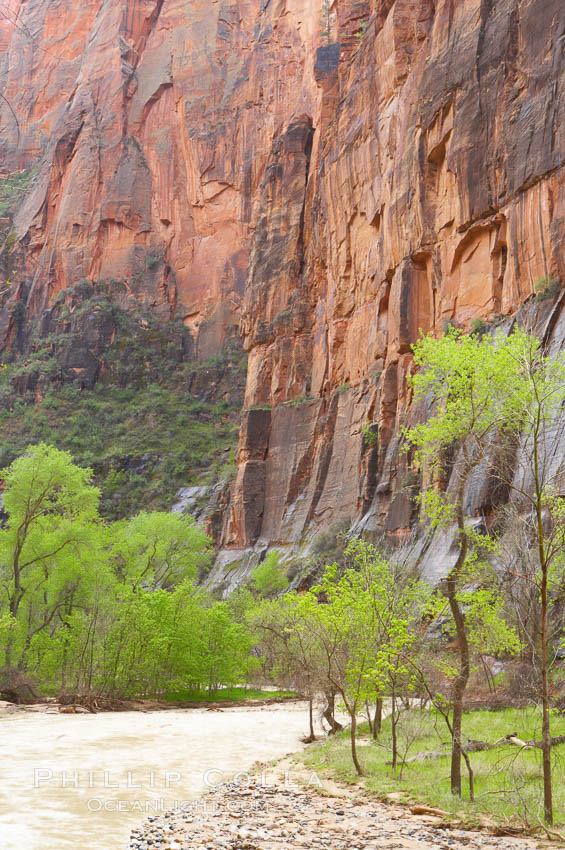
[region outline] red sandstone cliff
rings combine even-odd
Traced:
[[[285,227],[286,255],[300,261],[300,273],[282,268],[281,257],[280,197],[299,212],[298,190],[307,148],[296,133],[273,152],[273,176],[268,172],[262,188],[262,226],[255,231],[242,317],[243,336],[250,353],[246,413],[240,441],[240,469],[224,540],[232,544],[299,541],[311,525],[327,527],[345,517],[402,538],[414,520],[413,491],[406,458],[398,455],[398,430],[409,415],[405,378],[411,367],[410,347],[421,331],[440,331],[447,321],[468,328],[473,319],[496,320],[515,313],[540,281],[565,280],[563,242],[565,227],[565,9],[559,0],[544,2],[419,0],[373,1],[367,28],[353,46],[350,39],[335,72],[338,97],[326,73],[322,83],[330,104],[313,122],[317,126],[301,213],[303,224],[299,234]],[[338,11],[344,33],[362,4],[339,4]],[[369,421],[378,435],[378,446],[368,446],[361,429]],[[298,397],[307,399],[298,406],[283,404]]]
[[[54,295],[81,279],[113,278],[126,281],[133,296],[153,306],[164,317],[177,310],[198,339],[201,355],[217,351],[228,328],[237,323],[245,283],[257,188],[264,177],[273,139],[296,113],[315,111],[316,88],[313,78],[318,20],[307,0],[289,4],[256,0],[205,3],[164,0],[15,0],[0,3],[0,80],[1,163],[4,172],[37,166],[33,187],[14,217],[13,230],[20,243],[17,250],[19,293],[31,315],[44,310]],[[7,313],[4,309],[0,339],[9,337]]]
[[[126,279],[133,295],[164,315],[180,310],[202,353],[217,349],[229,328],[238,322],[250,362],[238,458],[238,472],[223,520],[222,545],[236,549],[302,540],[310,528],[327,527],[346,518],[400,538],[407,533],[415,515],[407,459],[398,455],[398,426],[411,415],[405,380],[411,365],[410,346],[421,330],[439,331],[447,321],[468,327],[473,319],[498,320],[514,314],[542,281],[565,280],[565,8],[561,0],[334,0],[332,44],[320,37],[320,0],[234,0],[226,3],[171,0],[26,0],[1,22],[0,84],[20,121],[20,135],[6,103],[0,105],[3,131],[1,148],[5,170],[39,163],[34,185],[14,217],[13,230],[19,241],[12,256],[21,264],[18,293],[5,295],[0,331],[9,342],[11,327],[10,301],[24,298],[29,316],[44,310],[53,294],[85,276]],[[551,345],[561,345],[561,309],[551,301],[539,308],[537,318]],[[378,444],[366,445],[361,428],[371,422]]]

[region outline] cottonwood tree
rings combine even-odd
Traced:
[[[367,596],[359,592],[362,584],[359,574],[349,570],[339,579],[337,573],[337,566],[327,567],[320,583],[301,599],[312,621],[312,632],[318,645],[325,676],[332,689],[339,694],[350,719],[350,741],[352,761],[358,775],[363,775],[363,769],[358,757],[356,742],[357,718],[359,710],[368,694],[369,688],[366,677],[369,670],[375,662],[374,622],[370,615]]]
[[[426,485],[421,495],[422,510],[434,527],[455,522],[457,529],[458,555],[444,582],[444,589],[454,623],[459,655],[459,664],[453,687],[451,792],[461,796],[462,724],[463,700],[470,673],[470,649],[464,609],[459,594],[469,580],[469,562],[473,557],[473,530],[465,520],[465,503],[473,473],[484,461],[494,435],[499,431],[519,427],[520,415],[502,391],[512,359],[510,349],[520,343],[518,337],[505,338],[499,335],[489,344],[475,336],[465,337],[452,328],[443,338],[435,339],[430,335],[423,338],[413,347],[415,365],[420,369],[410,380],[416,402],[426,400],[432,412],[426,421],[404,432],[408,442],[415,450],[413,466],[424,471]],[[439,487],[447,472],[449,451],[456,449],[457,456],[451,485],[446,492]]]
[[[209,539],[189,519],[164,513],[144,514],[109,526],[98,516],[98,491],[91,481],[91,470],[78,468],[68,454],[42,444],[32,447],[0,475],[5,483],[3,506],[8,518],[0,533],[0,656],[3,667],[17,666],[22,671],[33,669],[41,686],[71,697],[128,696],[162,693],[173,689],[210,692],[245,680],[253,663],[250,632],[226,603],[216,601],[194,583],[199,569],[209,558]]]
[[[257,635],[263,662],[263,671],[270,674],[277,683],[287,682],[307,696],[309,703],[309,728],[308,741],[315,740],[313,705],[318,692],[326,689],[320,647],[313,632],[314,616],[309,597],[304,598],[293,591],[275,599],[265,599],[256,604],[248,615],[248,621]]]
[[[149,588],[162,588],[173,587],[185,579],[195,580],[199,569],[208,564],[210,560],[209,546],[210,541],[206,534],[196,526],[193,519],[184,515],[157,511],[153,512],[143,512],[131,518],[113,524],[110,537],[110,557],[120,578],[134,589],[142,587]]]
[[[465,504],[473,475],[479,467],[502,481],[530,505],[537,556],[537,580],[540,597],[540,649],[544,791],[544,813],[547,824],[553,819],[552,796],[548,645],[548,594],[552,566],[557,564],[563,550],[560,500],[551,486],[551,468],[549,446],[565,398],[565,360],[562,355],[552,358],[544,356],[539,341],[516,327],[509,337],[497,332],[493,337],[464,336],[454,329],[438,341],[427,335],[414,346],[415,363],[420,369],[411,381],[416,401],[426,399],[433,409],[428,420],[407,431],[406,437],[415,450],[414,465],[423,469],[427,482],[422,498],[422,506],[435,522],[456,522],[459,549],[457,558],[445,581],[445,590],[455,625],[459,654],[459,670],[454,684],[451,780],[452,793],[461,794],[461,725],[463,698],[470,672],[470,655],[465,609],[460,597],[470,556],[473,552],[475,532],[465,518]],[[445,493],[438,484],[447,471],[447,452],[454,449],[457,453],[451,484]],[[521,465],[529,474],[515,477],[509,470],[508,452],[499,450],[513,446]]]
[[[3,509],[8,515],[6,526],[0,532],[0,579],[8,614],[14,627],[19,621],[23,635],[23,656],[35,631],[47,628],[62,609],[71,604],[79,582],[81,565],[99,549],[100,540],[97,530],[99,492],[91,483],[92,471],[75,466],[70,455],[43,443],[30,448],[8,468],[0,471],[0,477],[5,483]],[[28,609],[25,626],[19,616],[22,607],[33,595],[42,599],[38,625],[32,625],[33,615]],[[16,629],[8,630],[5,652],[5,665],[12,664]],[[21,656],[17,664],[23,667],[25,658]]]
[[[373,726],[374,738],[381,723],[383,698],[389,695],[391,702],[392,769],[396,770],[398,758],[397,726],[399,717],[398,702],[401,695],[406,697],[413,691],[414,675],[408,660],[418,636],[418,629],[430,597],[430,587],[413,575],[407,564],[391,562],[382,557],[374,546],[356,538],[348,545],[347,554],[353,557],[354,570],[347,574],[356,586],[355,592],[362,607],[361,616],[370,620],[374,647],[373,658],[365,674],[365,681],[377,699]]]
[[[350,719],[350,741],[352,761],[358,774],[362,775],[363,769],[358,756],[356,743],[357,717],[361,706],[368,700],[395,690],[402,677],[408,674],[403,665],[403,658],[412,643],[412,626],[419,616],[418,605],[427,597],[422,585],[402,575],[402,567],[395,567],[382,558],[373,546],[357,539],[350,544],[346,553],[353,559],[353,566],[341,573],[335,564],[327,567],[319,584],[297,599],[297,610],[303,622],[307,624],[307,636],[319,669],[318,680],[340,696]],[[396,762],[396,746],[393,757]]]
[[[463,620],[465,655],[461,654],[459,625],[454,617],[452,600],[444,596],[445,588],[428,601],[426,616],[442,624],[442,634],[457,638],[459,653],[459,666],[454,666],[441,646],[420,644],[419,651],[408,660],[408,664],[436,711],[444,719],[452,741],[452,764],[456,724],[462,717],[462,701],[464,694],[459,691],[462,664],[469,664],[465,674],[470,674],[472,664],[487,655],[513,656],[520,651],[521,645],[517,633],[505,616],[505,599],[499,577],[490,562],[482,559],[486,552],[491,555],[497,552],[497,542],[469,529],[469,551],[465,562],[458,575],[455,601]],[[470,801],[474,801],[474,774],[469,756],[463,744],[462,723],[459,727],[460,744],[456,756],[463,757],[468,772]],[[439,672],[444,684],[438,686],[434,684]]]
[[[565,402],[565,355],[561,352],[551,357],[545,354],[538,339],[525,333],[518,333],[521,344],[512,354],[514,370],[520,375],[520,382],[512,381],[506,388],[510,402],[520,414],[520,423],[509,432],[509,448],[515,447],[513,454],[513,475],[507,463],[495,472],[514,495],[511,511],[529,535],[534,556],[533,560],[522,553],[521,565],[510,566],[508,573],[517,583],[535,588],[538,604],[536,648],[541,681],[543,774],[544,780],[544,817],[549,826],[553,821],[553,802],[551,749],[552,745],[550,701],[552,668],[556,657],[554,642],[562,633],[562,627],[551,623],[551,605],[562,593],[565,570],[565,502],[562,495],[562,476],[560,466],[562,455],[560,422]]]
[[[351,718],[351,746],[353,762],[358,773],[362,773],[356,750],[356,721],[358,708],[369,687],[364,679],[369,659],[372,659],[375,647],[368,634],[372,624],[361,613],[365,601],[356,596],[353,584],[347,577],[337,578],[337,565],[327,567],[320,584],[302,595],[292,592],[273,600],[264,600],[253,610],[252,619],[260,637],[260,646],[266,667],[278,680],[287,679],[301,687],[308,696],[310,705],[310,723],[309,738],[314,739],[312,704],[317,692],[339,694]]]

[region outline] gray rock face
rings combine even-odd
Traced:
[[[172,513],[188,513],[192,514],[199,501],[206,497],[210,493],[210,488],[205,486],[190,486],[192,487],[181,488],[176,495],[176,501],[171,510]]]

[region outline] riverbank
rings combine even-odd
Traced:
[[[206,709],[212,711],[220,711],[224,709],[242,707],[259,707],[285,703],[296,703],[303,702],[304,698],[295,694],[286,694],[278,692],[265,692],[265,696],[258,696],[258,691],[252,691],[253,696],[247,696],[243,693],[236,697],[229,696],[203,699],[124,699],[100,698],[78,702],[61,702],[54,698],[48,698],[27,703],[16,703],[0,700],[0,714],[16,711],[28,711],[44,713],[65,713],[140,712],[170,711],[185,709]]]
[[[467,831],[449,826],[443,817],[428,813],[414,814],[407,808],[370,799],[362,789],[345,788],[309,769],[294,758],[289,756],[271,768],[261,769],[252,776],[240,776],[238,781],[223,784],[193,803],[151,819],[130,834],[129,850],[216,850],[282,850],[288,848],[319,848],[323,850],[383,850],[388,847],[397,850],[457,850],[464,847],[470,850],[531,850],[541,845],[534,839]]]
[[[464,719],[465,735],[474,742],[470,749],[475,776],[475,802],[469,802],[466,784],[462,798],[452,797],[449,786],[449,744],[433,713],[415,709],[405,712],[396,732],[400,753],[397,771],[391,769],[391,717],[385,717],[378,741],[371,740],[367,723],[359,725],[358,753],[365,775],[358,777],[352,764],[348,729],[332,737],[323,736],[300,752],[255,773],[221,785],[185,809],[164,813],[132,834],[129,850],[150,850],[157,845],[163,850],[271,850],[307,847],[335,850],[385,850],[444,850],[460,848],[531,848],[548,845],[550,835],[541,824],[541,752],[536,737],[539,718],[535,708],[467,712]],[[558,839],[563,831],[565,788],[562,765],[565,752],[565,715],[554,718],[556,768],[554,776],[554,800],[557,825],[550,838]]]
[[[357,750],[364,776],[357,776],[351,756],[348,730],[328,739],[323,739],[306,749],[300,756],[307,769],[332,778],[349,787],[358,788],[382,800],[394,799],[408,806],[419,804],[443,811],[448,819],[462,823],[468,828],[479,827],[523,831],[542,830],[540,819],[543,815],[542,782],[541,720],[539,710],[532,706],[518,709],[510,708],[494,711],[481,710],[466,712],[463,719],[463,728],[474,776],[474,802],[470,802],[467,772],[463,763],[462,798],[452,796],[450,789],[450,739],[435,713],[415,709],[402,713],[397,730],[398,761],[396,771],[391,766],[392,746],[391,717],[385,718],[378,741],[372,740],[367,723],[360,724]],[[556,712],[552,720],[554,771],[553,801],[555,830],[565,832],[565,789],[563,761],[565,754],[565,716]]]

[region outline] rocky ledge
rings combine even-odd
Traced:
[[[251,784],[225,783],[198,800],[148,820],[144,825],[132,832],[129,847],[133,850],[287,850],[291,848],[330,848],[334,850],[454,850],[461,848],[499,848],[503,850],[524,850],[538,846],[535,841],[507,836],[498,837],[446,827],[442,819],[429,814],[417,816],[402,808],[346,796],[327,796],[327,788],[297,787],[289,785],[288,774],[279,775],[274,781],[270,775],[266,784],[259,780]]]

